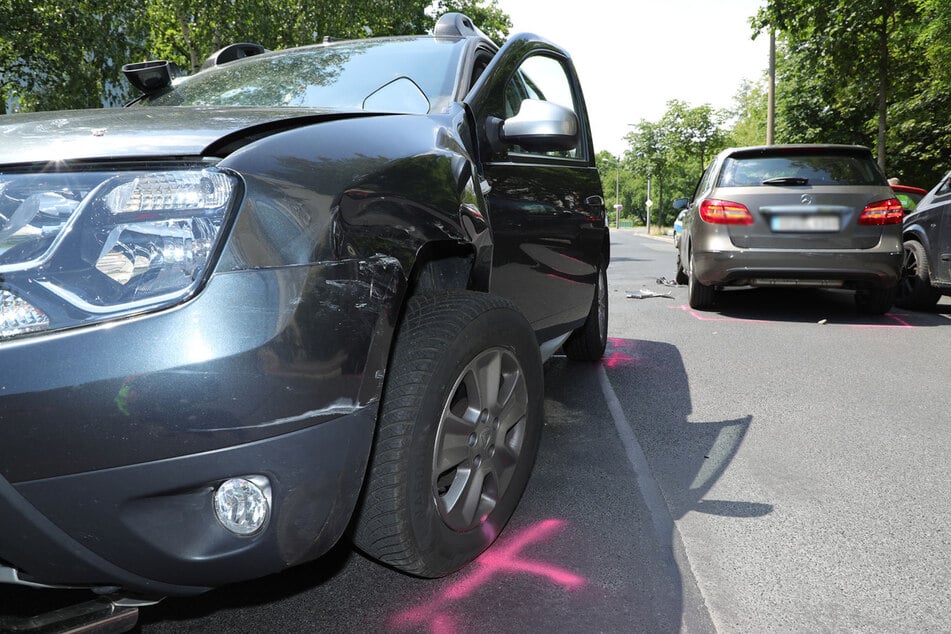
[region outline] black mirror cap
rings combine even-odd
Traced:
[[[675,210],[681,210],[686,209],[689,205],[689,198],[678,198],[673,201],[672,205]]]
[[[175,64],[162,59],[122,65],[121,70],[130,83],[138,90],[148,95],[159,91],[171,85],[172,81],[179,76],[179,67]]]

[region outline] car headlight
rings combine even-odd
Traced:
[[[41,174],[0,174],[0,340],[27,333],[88,323],[179,302],[197,289],[217,249],[225,222],[238,196],[239,182],[235,175],[210,167],[159,171],[45,173]]]

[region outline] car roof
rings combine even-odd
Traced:
[[[843,154],[861,156],[871,156],[871,151],[867,146],[840,144],[778,144],[769,145],[729,148],[721,152],[720,157],[754,155],[760,156],[765,155],[800,154],[804,153],[827,154]]]

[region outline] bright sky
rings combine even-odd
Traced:
[[[754,15],[765,0],[586,0],[570,3],[563,0],[499,0],[500,7],[510,16],[513,23],[512,33],[533,32],[563,47],[570,53],[580,77],[593,129],[595,149],[619,154],[627,147],[622,138],[642,119],[656,121],[665,113],[667,100],[679,99],[693,106],[708,104],[716,108],[729,107],[743,79],[754,81],[760,78],[768,66],[768,37],[762,34],[754,42],[748,18]]]

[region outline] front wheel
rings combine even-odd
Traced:
[[[543,383],[541,358],[532,329],[522,314],[508,300],[481,293],[461,291],[411,298],[399,328],[385,386],[374,447],[361,504],[352,527],[353,543],[373,558],[411,574],[426,577],[444,576],[473,560],[491,544],[512,515],[526,485],[533,466],[543,422]]]
[[[925,309],[935,306],[942,294],[931,286],[930,264],[926,250],[922,244],[915,240],[904,241],[904,250],[902,276],[897,289],[895,303],[906,308],[919,309]]]
[[[676,269],[675,280],[678,285],[684,285],[688,284],[689,280],[688,276],[686,272],[683,267],[681,256],[679,250],[678,251],[676,261]]]

